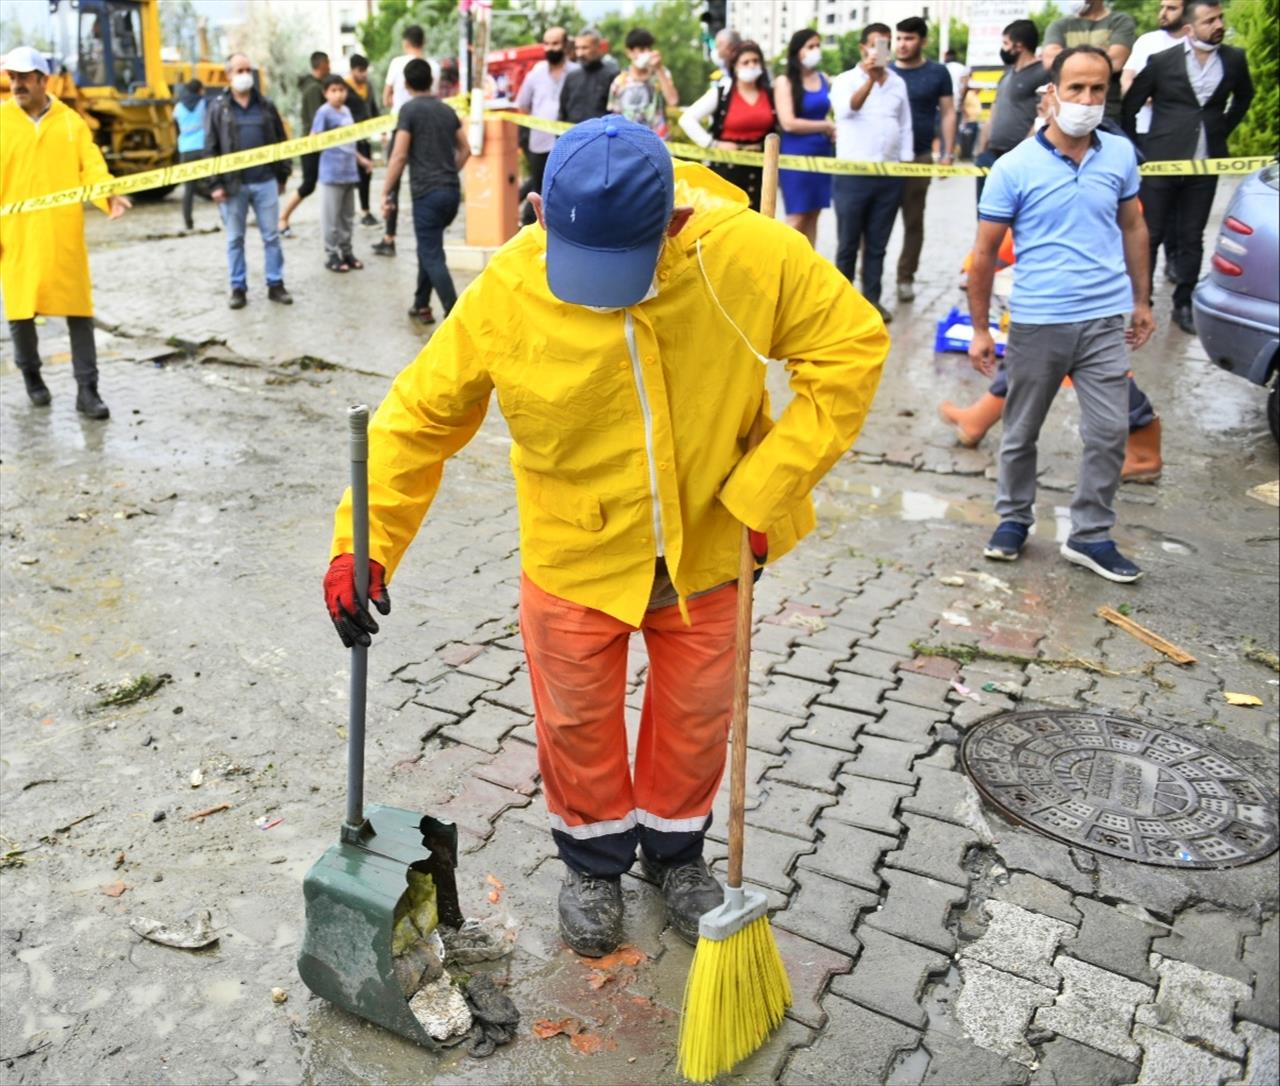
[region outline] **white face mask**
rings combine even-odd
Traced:
[[[1194,48],[1204,52],[1209,52],[1216,51],[1219,47],[1220,43],[1206,42],[1199,39],[1193,35],[1188,39]]]
[[[253,77],[251,72],[239,72],[231,76],[230,85],[232,90],[241,93],[245,93],[252,89],[253,85]]]
[[[759,80],[762,74],[762,70],[760,67],[752,66],[738,69],[736,73],[738,79],[744,82],[750,83],[754,83]]]
[[[1058,101],[1056,108],[1056,117],[1059,128],[1067,135],[1073,137],[1083,137],[1094,131],[1103,120],[1105,107],[1101,104],[1092,106],[1071,102]]]
[[[637,69],[646,70],[649,68],[652,61],[652,54],[646,51],[638,54],[632,59],[632,63]]]
[[[822,59],[822,50],[819,48],[812,48],[803,52],[800,56],[800,60],[804,67],[811,69],[818,67]]]
[[[1077,17],[1082,16],[1089,8],[1091,4],[1091,0],[1078,0],[1073,6],[1072,14]]]
[[[582,308],[585,308],[593,312],[605,314],[621,311],[627,307],[605,307],[599,306],[583,305]],[[638,305],[653,299],[658,296],[658,289],[656,279],[654,280],[645,296],[634,304]]]

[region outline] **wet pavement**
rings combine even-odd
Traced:
[[[516,623],[518,552],[506,429],[496,411],[448,469],[441,494],[391,590],[394,608],[372,653],[367,798],[454,819],[461,829],[460,896],[469,915],[507,914],[519,929],[513,956],[491,966],[523,1013],[518,1041],[487,1060],[426,1052],[310,997],[293,971],[302,929],[301,877],[336,835],[342,811],[347,659],[320,608],[332,510],[346,478],[344,406],[377,401],[426,336],[410,319],[413,245],[343,277],[324,271],[316,201],[302,205],[286,250],[291,309],[266,302],[256,236],[249,234],[250,306],[227,311],[221,233],[180,234],[176,198],[112,224],[89,218],[107,424],[76,416],[65,332],[55,320],[42,329],[52,409],[29,408],[4,338],[0,394],[0,650],[4,695],[0,783],[0,1066],[10,1082],[675,1083],[674,1046],[690,950],[663,925],[657,891],[636,872],[624,880],[630,954],[596,969],[558,943],[553,909],[560,876],[538,790],[528,686]],[[933,412],[939,399],[973,400],[983,387],[963,356],[933,353],[934,322],[960,300],[956,264],[971,240],[972,188],[950,181],[932,189],[917,302],[898,308],[885,378],[862,437],[817,490],[819,530],[759,582],[754,658],[746,876],[768,893],[796,1004],[775,1036],[725,1082],[1265,1083],[1277,1080],[1277,855],[1219,872],[1144,866],[1033,834],[984,804],[959,767],[959,744],[972,726],[998,712],[1051,706],[1160,722],[1276,784],[1278,676],[1253,650],[1277,651],[1277,512],[1245,492],[1280,475],[1261,390],[1220,371],[1168,319],[1168,291],[1157,296],[1158,334],[1133,364],[1164,422],[1165,474],[1159,485],[1122,488],[1116,539],[1149,573],[1137,586],[1109,585],[1057,557],[1079,451],[1073,395],[1063,392],[1044,430],[1038,524],[1022,563],[995,567],[979,556],[992,523],[992,442],[962,450]],[[190,952],[142,941],[127,924],[139,915],[170,922],[207,907],[221,938],[215,948]],[[1180,668],[1094,613],[1117,606],[1198,659]],[[634,643],[628,709],[635,727],[646,661]],[[119,684],[148,675],[154,692],[122,705]],[[569,1018],[580,1033],[538,1038],[532,1024]],[[707,855],[723,871],[723,794]],[[1229,705],[1226,692],[1256,695],[1261,706]],[[379,231],[358,227],[362,257]]]

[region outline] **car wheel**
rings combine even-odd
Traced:
[[[1269,425],[1274,438],[1280,442],[1280,377],[1277,377],[1272,383],[1268,399],[1267,414]]]

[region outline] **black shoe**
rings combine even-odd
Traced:
[[[95,382],[84,382],[79,385],[76,403],[76,410],[92,419],[107,419],[111,413],[99,396]]]
[[[377,226],[381,224],[381,220],[372,215],[370,212],[366,211],[363,215],[360,221],[362,226]]]
[[[680,937],[690,944],[696,944],[699,937],[699,923],[701,916],[724,904],[724,889],[717,879],[712,875],[701,857],[689,863],[673,866],[663,865],[646,857],[642,863],[646,873],[657,880],[663,895],[669,924]]]
[[[273,285],[270,285],[268,289],[268,297],[270,301],[286,305],[292,305],[294,300],[285,287],[283,283]]]
[[[51,394],[37,369],[28,370],[23,368],[22,373],[27,394],[32,404],[39,407],[49,406],[51,399]]]
[[[1164,277],[1167,282],[1176,285],[1179,279],[1167,263],[1164,269]]]
[[[1197,334],[1193,316],[1193,311],[1190,305],[1176,306],[1173,311],[1173,321],[1183,331],[1188,334],[1193,335]]]
[[[877,302],[871,302],[872,306],[878,313],[885,325],[891,324],[893,318],[893,313],[883,307]]]
[[[559,894],[559,924],[561,936],[569,947],[580,955],[596,958],[613,952],[621,944],[623,907],[620,877],[598,878],[568,870]]]
[[[247,303],[246,290],[239,288],[235,288],[231,291],[228,304],[230,309],[240,309],[245,307]]]
[[[383,240],[376,243],[371,247],[372,251],[375,255],[394,257],[396,253],[395,242]]]
[[[185,230],[190,231],[195,230],[195,223],[191,220],[187,220],[184,225]]]

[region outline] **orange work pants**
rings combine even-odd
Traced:
[[[533,693],[539,766],[554,839],[564,862],[574,870],[599,877],[617,876],[631,868],[638,843],[648,858],[664,863],[687,863],[699,857],[725,764],[733,685],[736,584],[686,601],[691,624],[685,625],[676,605],[648,611],[642,623],[649,663],[633,776],[629,764],[624,713],[629,639],[635,628],[599,611],[553,596],[522,577],[520,622]]]

